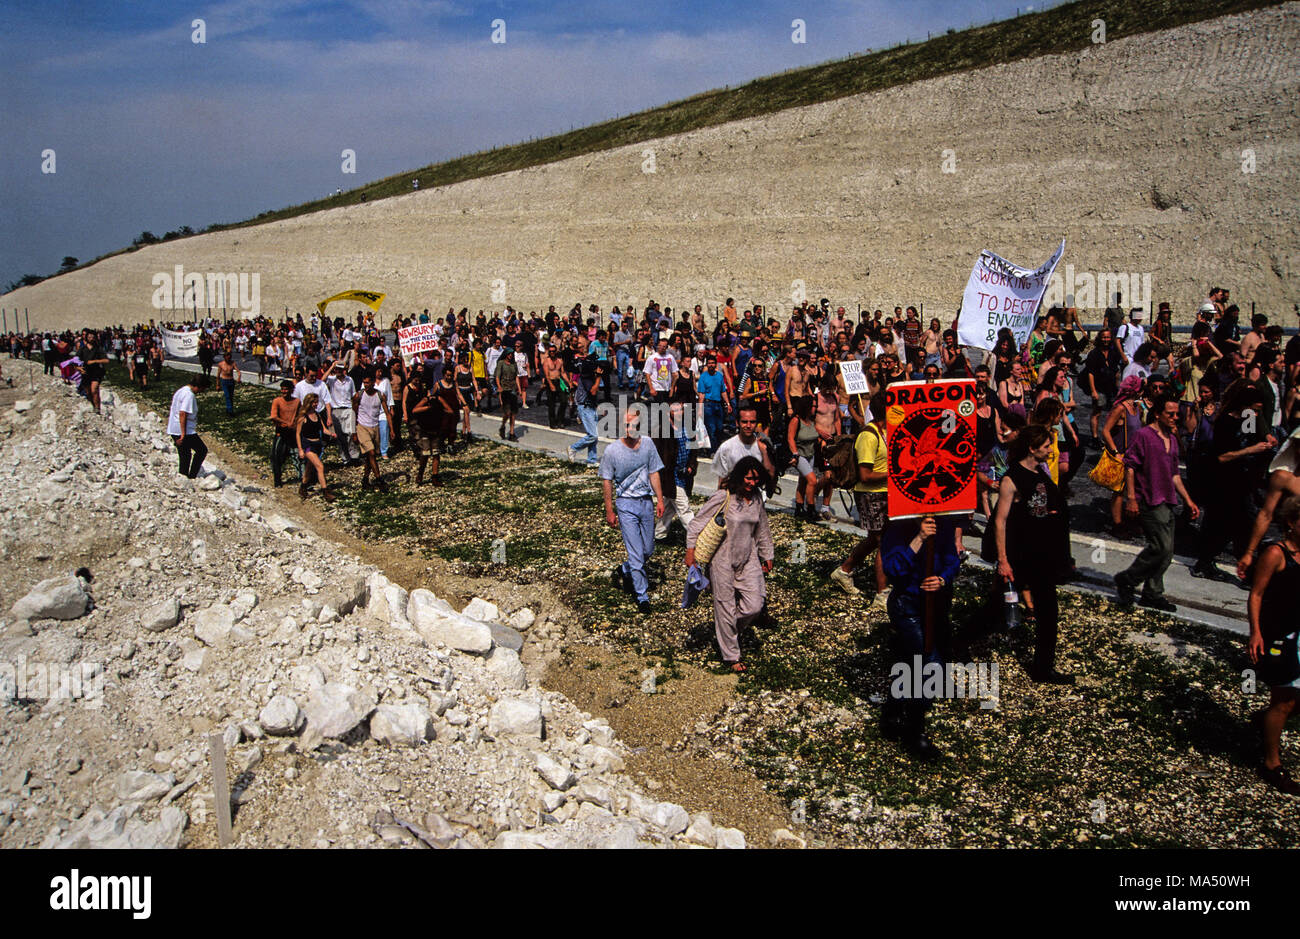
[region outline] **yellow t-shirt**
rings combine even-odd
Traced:
[[[477,350],[471,350],[470,354],[471,364],[471,369],[473,377],[486,380],[485,359],[483,353]]]
[[[882,431],[873,424],[857,436],[854,447],[857,465],[871,463],[873,473],[887,473],[887,449]],[[877,484],[866,484],[859,482],[854,486],[854,492],[867,492],[882,493],[886,491],[887,483],[883,480]]]

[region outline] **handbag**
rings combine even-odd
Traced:
[[[1125,468],[1123,460],[1113,454],[1107,449],[1103,449],[1097,464],[1089,473],[1089,478],[1098,485],[1112,492],[1118,492],[1123,488],[1125,480]],[[1124,428],[1127,448],[1127,423]]]
[[[696,539],[695,552],[695,561],[698,566],[709,563],[726,536],[725,519],[725,513],[730,497],[729,492],[722,504],[705,525]]]

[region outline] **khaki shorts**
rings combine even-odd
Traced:
[[[356,433],[360,449],[362,454],[366,454],[377,451],[379,447],[379,427],[368,427],[358,424],[356,428]]]
[[[417,450],[424,456],[437,456],[441,454],[440,441],[426,436],[416,437],[414,443]]]
[[[887,503],[887,492],[866,492],[854,491],[854,497],[859,516],[859,527],[871,533],[878,533],[883,531],[888,520]]]

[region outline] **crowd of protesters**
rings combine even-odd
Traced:
[[[700,576],[693,554],[713,522],[728,532],[710,564],[718,645],[727,666],[743,672],[740,637],[746,625],[767,622],[765,576],[774,562],[764,499],[790,468],[795,517],[806,522],[835,521],[836,493],[863,537],[829,577],[834,585],[856,597],[855,572],[866,564],[875,588],[870,610],[889,614],[897,654],[939,661],[951,654],[947,614],[967,535],[982,535],[982,557],[995,565],[995,587],[972,632],[993,631],[1032,617],[1036,635],[1031,678],[1056,685],[1074,681],[1056,668],[1057,586],[1077,576],[1069,546],[1071,486],[1095,486],[1111,534],[1145,542],[1132,565],[1114,577],[1119,603],[1173,612],[1162,581],[1173,557],[1175,534],[1199,523],[1193,574],[1251,589],[1249,654],[1274,692],[1258,723],[1265,736],[1264,778],[1285,792],[1300,793],[1278,760],[1278,737],[1300,686],[1294,607],[1300,594],[1300,342],[1259,314],[1244,332],[1227,290],[1215,287],[1200,306],[1187,341],[1175,339],[1168,303],[1148,326],[1143,309],[1112,306],[1092,332],[1073,309],[1048,309],[1022,343],[1004,328],[990,351],[960,345],[955,322],[924,321],[914,307],[849,315],[827,303],[799,305],[783,320],[729,298],[711,327],[701,309],[574,307],[566,313],[458,312],[397,318],[385,331],[369,312],[349,322],[318,317],[203,324],[197,353],[203,379],[216,370],[228,412],[234,409],[240,361],[255,360],[260,381],[285,376],[269,417],[275,432],[271,461],[277,486],[291,461],[304,499],[315,481],[327,500],[325,448],[330,437],[343,465],[363,465],[362,488],[388,489],[381,462],[408,448],[417,466],[415,484],[441,485],[440,458],[471,439],[470,413],[499,412],[501,439],[517,440],[516,418],[532,396],[553,429],[578,424],[585,435],[568,449],[568,458],[597,468],[604,485],[606,521],[622,532],[628,558],[611,575],[649,613],[652,585],[663,578],[650,559],[675,516],[685,529],[690,577]],[[894,381],[972,378],[977,384],[976,428],[979,530],[973,517],[889,521],[883,390]],[[62,336],[8,337],[11,353],[45,356],[47,373],[76,360],[72,373],[94,404],[110,354],[140,383],[157,381],[163,353],[156,329],[142,326]],[[670,418],[644,427],[641,412],[627,412],[618,438],[599,450],[598,406],[614,397],[667,406]],[[886,729],[921,755],[930,755],[921,705],[887,709]],[[393,330],[431,322],[433,347],[411,357],[392,347]],[[701,458],[711,458],[719,489],[692,511],[694,478]],[[869,392],[849,395],[839,362],[862,362]],[[1218,567],[1217,558],[1229,546],[1240,560],[1234,573]],[[922,635],[921,609],[942,625]],[[836,470],[836,452],[847,455],[848,475]],[[938,561],[922,566],[923,545]],[[183,450],[182,472],[196,467]],[[1267,539],[1275,520],[1283,537]]]

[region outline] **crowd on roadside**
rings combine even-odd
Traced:
[[[836,490],[863,538],[829,576],[841,590],[859,596],[855,575],[863,566],[875,589],[870,610],[889,614],[898,658],[950,661],[954,642],[947,612],[970,536],[996,568],[997,586],[970,633],[993,631],[1032,617],[1036,648],[1031,677],[1059,685],[1074,680],[1056,669],[1057,587],[1076,576],[1069,546],[1071,486],[1097,485],[1109,506],[1111,531],[1122,538],[1139,529],[1146,545],[1129,568],[1114,577],[1119,603],[1173,612],[1163,588],[1178,526],[1199,525],[1194,576],[1236,583],[1251,591],[1249,655],[1274,693],[1259,722],[1265,738],[1264,777],[1288,793],[1300,792],[1280,764],[1277,742],[1300,685],[1294,606],[1300,595],[1300,466],[1300,336],[1284,344],[1282,327],[1257,314],[1244,330],[1227,290],[1215,287],[1199,307],[1188,339],[1175,338],[1168,303],[1148,326],[1144,310],[1111,307],[1091,332],[1074,309],[1047,309],[1023,343],[1004,329],[990,352],[959,345],[956,322],[925,321],[914,307],[849,316],[825,302],[796,306],[784,320],[728,300],[710,329],[700,306],[678,312],[652,302],[639,310],[576,305],[566,313],[460,312],[397,318],[391,328],[432,322],[433,348],[405,357],[369,312],[349,322],[318,317],[203,324],[198,356],[204,379],[216,367],[230,411],[240,375],[233,355],[254,356],[262,376],[285,376],[268,418],[276,429],[271,461],[277,486],[291,460],[303,499],[314,481],[327,499],[325,449],[337,447],[340,465],[363,465],[362,488],[388,488],[382,462],[409,448],[417,465],[415,484],[441,485],[440,458],[470,439],[470,413],[500,412],[499,437],[514,440],[519,408],[545,402],[551,428],[578,422],[585,432],[567,456],[599,468],[608,523],[620,529],[629,559],[610,575],[648,613],[652,583],[664,577],[650,559],[675,516],[686,529],[688,585],[712,579],[716,636],[725,664],[742,672],[741,637],[747,626],[768,624],[764,578],[775,562],[764,499],[792,466],[796,518],[834,520]],[[969,378],[977,383],[976,436],[980,530],[973,517],[888,520],[883,390],[893,382]],[[55,369],[74,352],[83,382],[115,355],[144,376],[161,354],[156,328],[140,327],[36,339]],[[927,701],[890,700],[885,729],[921,755],[933,753],[922,721]],[[624,410],[623,435],[598,450],[597,406],[615,396],[665,407],[669,420],[644,422],[644,412]],[[698,461],[710,456],[719,489],[691,508]],[[840,362],[861,361],[869,391],[849,395]],[[1217,567],[1216,559],[1230,545],[1240,561],[1234,574]],[[10,337],[10,351],[31,353],[33,337]],[[1084,400],[1092,406],[1088,421],[1075,416]],[[1282,533],[1261,547],[1275,520]]]

